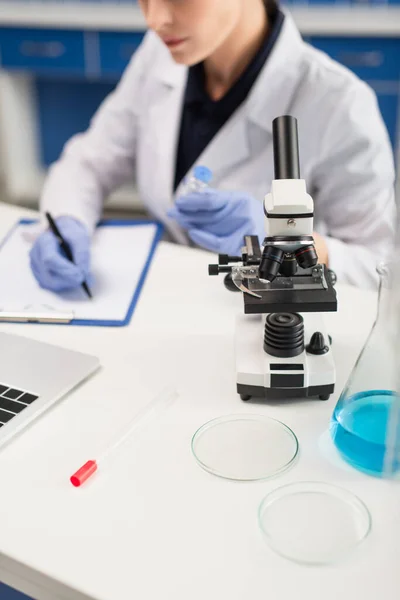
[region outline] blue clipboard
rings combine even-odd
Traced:
[[[95,326],[110,327],[122,327],[129,324],[137,304],[153,258],[157,246],[162,237],[164,230],[163,226],[158,222],[151,220],[128,220],[109,219],[100,221],[97,228],[106,227],[120,227],[124,226],[135,227],[139,227],[145,225],[156,225],[155,232],[149,253],[143,267],[140,277],[124,319],[120,320],[110,320],[104,319],[100,320],[82,319],[72,319],[66,323],[57,323],[60,325]],[[0,250],[20,225],[29,225],[38,222],[34,219],[20,219],[3,239],[0,245]],[[28,323],[37,324],[46,324],[39,320],[33,321],[33,320]],[[13,321],[9,320],[1,323],[15,323],[20,321]]]

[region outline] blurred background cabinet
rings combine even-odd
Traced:
[[[0,1],[0,157],[5,194],[12,201],[36,205],[47,167],[57,159],[66,141],[74,134],[86,129],[94,112],[114,87],[145,34],[144,20],[134,0],[113,1],[80,0]],[[399,156],[400,102],[400,3],[334,2],[312,0],[308,2],[286,2],[306,40],[352,70],[375,90],[395,154]],[[139,199],[132,196],[133,185],[115,195],[110,202],[115,208],[140,207]]]

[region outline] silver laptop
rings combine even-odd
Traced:
[[[100,365],[98,358],[20,336],[0,332],[0,446],[7,442],[68,392],[98,369]]]

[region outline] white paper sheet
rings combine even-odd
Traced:
[[[0,311],[30,311],[45,312],[51,310],[62,312],[73,312],[76,320],[121,321],[125,319],[145,266],[157,231],[157,226],[152,223],[142,225],[100,226],[95,233],[92,246],[92,266],[93,280],[90,286],[94,299],[88,299],[82,288],[73,291],[56,294],[40,288],[30,269],[29,253],[32,243],[28,234],[31,225],[19,225],[0,249]]]

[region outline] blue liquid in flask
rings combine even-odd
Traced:
[[[386,390],[370,390],[372,391],[361,392],[343,400],[339,400],[333,415],[331,426],[331,432],[333,440],[339,452],[346,461],[359,470],[371,475],[379,476],[383,475],[385,468],[385,458],[387,450],[389,421],[394,399],[398,397],[394,392]],[[400,464],[392,465],[396,471],[400,468]]]

